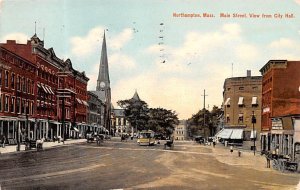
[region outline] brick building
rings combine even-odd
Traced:
[[[227,78],[224,83],[223,91],[224,109],[224,129],[219,132],[218,135],[220,138],[229,140],[249,140],[254,138],[260,132],[261,124],[260,115],[261,117],[261,88],[262,76],[251,76],[251,71],[247,71],[247,77],[239,77]],[[253,132],[252,117],[253,111],[256,118],[256,122],[254,131]]]
[[[262,125],[261,142],[263,151],[277,152],[279,154],[293,156],[294,145],[300,142],[300,120],[300,74],[300,61],[274,60],[269,60],[260,70],[263,76],[262,83]]]
[[[0,134],[6,136],[13,144],[18,140],[22,141],[27,137],[31,139],[39,139],[44,138],[50,140],[57,136],[70,137],[74,134],[74,130],[78,130],[76,124],[82,124],[86,123],[87,103],[87,83],[89,79],[86,77],[84,72],[80,72],[72,68],[72,64],[69,59],[65,61],[57,57],[52,48],[46,49],[43,42],[35,35],[25,44],[18,44],[13,40],[9,40],[5,43],[0,44],[0,101]],[[77,102],[77,99],[81,101],[82,105]]]

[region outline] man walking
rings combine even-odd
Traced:
[[[267,153],[265,154],[267,163],[267,168],[270,168],[270,158],[269,153]]]

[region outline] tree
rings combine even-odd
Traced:
[[[137,100],[132,98],[131,99],[125,100],[119,100],[117,103],[120,107],[124,109],[124,112],[126,120],[128,120],[132,126],[135,126],[136,130],[142,130],[146,129],[146,125],[148,121],[149,118],[148,113],[148,107],[147,103],[141,100]]]
[[[162,108],[150,108],[149,111],[148,116],[149,114],[148,128],[158,133],[163,134],[169,137],[173,132],[175,125],[177,125],[179,122],[177,115],[175,111],[169,110]]]
[[[199,135],[201,130],[202,132],[203,130],[202,134],[206,137],[214,135],[216,127],[217,127],[219,120],[220,115],[221,117],[222,111],[222,110],[216,106],[213,106],[213,110],[209,111],[205,109],[200,110],[189,119],[188,118],[188,123],[189,127],[190,135]],[[205,118],[205,123],[204,120],[204,116]]]

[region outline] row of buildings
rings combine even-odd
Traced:
[[[87,91],[87,86],[89,79],[84,72],[81,72],[73,68],[72,63],[70,59],[64,60],[57,57],[54,52],[53,48],[47,49],[44,46],[44,42],[38,38],[36,34],[25,44],[19,44],[14,40],[9,40],[5,43],[0,43],[0,135],[6,137],[8,143],[12,144],[23,141],[25,138],[53,140],[57,138],[79,138],[84,136],[87,131],[108,132],[111,130],[110,112],[111,108],[111,102],[110,85],[108,69],[105,34],[103,40],[101,57],[96,91]]]
[[[222,126],[223,129],[215,135],[219,138],[234,142],[245,140],[260,140],[261,151],[275,153],[279,155],[289,157],[297,160],[300,152],[300,74],[300,61],[276,60],[269,60],[260,70],[262,76],[251,76],[251,71],[247,71],[247,77],[234,77],[226,79],[224,83],[223,94],[223,108],[224,112]]]

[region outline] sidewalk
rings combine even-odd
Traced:
[[[230,165],[234,165],[243,167],[250,168],[262,171],[270,171],[274,170],[266,167],[266,160],[265,156],[260,156],[260,152],[256,152],[255,156],[254,153],[250,151],[242,149],[236,148],[234,148],[232,154],[230,151],[230,147],[226,147],[221,144],[217,144],[214,149],[213,146],[207,146],[211,148],[214,155],[216,159],[220,162]],[[238,155],[238,151],[241,151],[241,156],[239,157]]]
[[[62,143],[63,142],[58,143],[58,141],[54,142],[44,142],[43,144],[43,148],[45,149],[53,147],[60,146],[64,145],[77,143],[86,142],[86,139],[69,139]],[[17,147],[17,145],[6,145],[5,148],[0,147],[0,154],[12,153],[16,153]],[[20,147],[20,152],[26,151],[25,150],[25,146],[23,143]],[[34,150],[36,149],[31,149]]]

